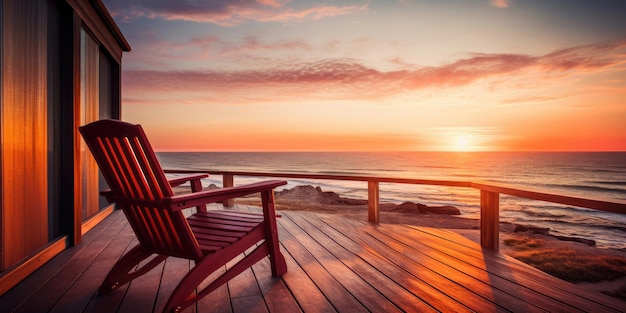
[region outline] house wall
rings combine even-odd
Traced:
[[[100,54],[95,60],[104,67],[97,90],[104,94],[96,95],[96,101],[107,103],[100,108],[99,117],[120,118],[121,96],[120,80],[122,53],[131,49],[100,0],[0,0],[0,49],[0,295],[65,248],[80,242],[82,234],[100,220],[95,217],[101,208],[99,204],[86,215],[81,210],[84,200],[82,196],[80,138],[77,129],[80,125],[81,107],[81,29],[91,35]]]

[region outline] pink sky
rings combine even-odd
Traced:
[[[123,120],[143,124],[157,151],[286,151],[461,150],[626,151],[626,23],[622,17],[626,4],[613,1],[510,1],[336,1],[325,3],[314,1],[215,1],[207,4],[191,1],[178,2],[105,0],[106,4],[133,48],[123,59]]]

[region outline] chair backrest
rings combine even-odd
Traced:
[[[158,205],[163,198],[172,196],[173,192],[150,144],[141,126],[115,120],[100,120],[78,128],[80,132],[96,161],[114,196],[125,199],[122,204],[118,202],[143,247],[150,252],[198,260],[203,256],[200,248],[182,211],[173,211],[163,205]],[[147,200],[155,202],[154,206],[147,205],[143,202],[134,205],[132,200],[143,201]]]

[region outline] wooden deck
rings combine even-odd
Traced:
[[[571,284],[545,274],[513,259],[500,254],[481,250],[479,245],[455,233],[439,229],[385,224],[375,225],[334,215],[281,211],[282,217],[278,219],[281,248],[287,260],[289,272],[280,278],[272,278],[266,258],[184,312],[426,312],[430,311],[459,312],[473,311],[482,312],[626,312],[626,303],[598,293],[588,293]],[[186,260],[171,258],[147,274],[105,296],[97,295],[97,288],[112,265],[136,240],[122,213],[117,211],[85,235],[83,243],[65,251],[0,298],[0,312],[160,312],[177,281],[193,264]],[[256,209],[238,205],[237,209],[244,211]]]

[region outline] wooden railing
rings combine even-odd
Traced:
[[[480,191],[480,238],[482,247],[490,250],[499,251],[499,202],[500,194],[504,194],[522,198],[611,212],[622,214],[626,214],[626,200],[613,200],[597,199],[559,193],[559,194],[535,190],[529,188],[492,182],[479,182],[448,180],[397,178],[370,176],[311,174],[266,172],[248,172],[201,170],[165,170],[166,173],[186,174],[191,173],[206,173],[212,175],[221,175],[223,179],[223,187],[229,187],[234,186],[234,176],[290,178],[326,180],[359,181],[368,183],[368,221],[375,223],[379,223],[379,183],[390,183],[473,188]],[[234,206],[234,199],[224,202],[224,206]]]

